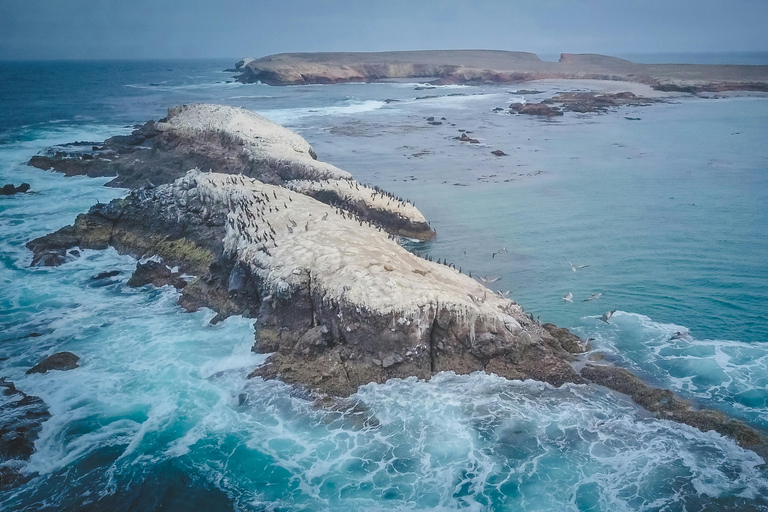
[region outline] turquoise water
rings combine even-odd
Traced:
[[[20,488],[0,493],[2,510],[558,510],[768,510],[768,474],[762,459],[720,436],[652,418],[622,397],[592,387],[509,381],[492,376],[441,374],[428,383],[411,380],[364,386],[354,398],[362,406],[344,414],[317,408],[287,385],[245,378],[264,358],[250,352],[254,332],[250,321],[236,317],[210,327],[212,312],[182,313],[172,289],[130,289],[124,285],[136,261],[109,251],[86,251],[83,258],[56,268],[31,268],[24,242],[71,222],[78,213],[125,192],[100,186],[105,180],[64,177],[24,166],[25,160],[49,145],[77,140],[102,140],[154,117],[177,102],[212,101],[249,107],[295,129],[312,143],[321,158],[416,202],[439,233],[436,241],[415,248],[451,261],[476,275],[501,276],[498,286],[535,315],[579,332],[610,359],[690,398],[768,429],[768,269],[766,229],[768,218],[768,97],[675,98],[666,103],[598,115],[568,115],[549,121],[491,112],[521,97],[509,86],[451,87],[414,91],[415,84],[373,84],[277,88],[229,83],[228,62],[174,62],[0,64],[0,183],[28,181],[39,194],[0,198],[0,358],[0,372],[27,393],[40,396],[52,407],[31,460],[21,467],[35,478]],[[66,349],[81,355],[81,369],[26,376],[25,371],[45,356]],[[454,140],[461,128],[483,143],[473,147]],[[541,83],[542,98],[558,89],[588,85]],[[105,282],[92,282],[91,275],[114,269],[123,273]],[[610,326],[595,317],[614,307],[619,308]],[[670,342],[672,333],[690,329],[691,339]],[[446,117],[441,126],[426,125],[427,116]],[[564,260],[589,266],[573,273]],[[592,293],[602,293],[600,300],[581,302]],[[508,157],[491,156],[491,149],[503,149]],[[560,300],[570,291],[573,304]],[[501,246],[509,252],[490,257]]]

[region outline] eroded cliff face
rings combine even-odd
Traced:
[[[278,54],[251,60],[238,69],[241,73],[236,79],[245,83],[261,82],[272,85],[355,82],[368,82],[385,79],[422,79],[444,84],[493,82],[508,83],[539,79],[587,79],[616,80],[644,83],[665,91],[694,92],[740,90],[768,91],[768,66],[651,64],[641,64],[613,57],[591,54],[562,54],[558,62],[542,61],[533,53],[489,50],[435,50],[431,51]]]
[[[92,208],[88,214],[79,216],[74,226],[31,242],[28,246],[38,255],[53,249],[64,250],[72,246],[101,249],[111,245],[121,252],[137,255],[161,254],[166,262],[200,277],[183,288],[180,303],[192,310],[204,305],[225,314],[244,313],[258,318],[256,350],[275,353],[256,374],[304,384],[333,395],[350,395],[362,384],[409,376],[428,378],[438,371],[451,370],[462,373],[485,369],[510,378],[534,378],[556,384],[583,381],[569,364],[569,352],[511,300],[498,296],[473,279],[448,266],[427,261],[403,249],[389,234],[374,224],[302,194],[245,177],[193,171],[173,183],[132,193],[128,198]]]
[[[33,157],[29,163],[37,168],[57,170],[67,175],[116,176],[108,185],[127,188],[150,187],[173,182],[190,169],[195,168],[256,178],[263,182],[288,187],[344,209],[375,223],[393,234],[419,239],[431,239],[434,234],[422,214],[407,201],[355,182],[349,173],[319,160],[311,146],[300,136],[246,109],[218,105],[198,104],[181,106],[170,109],[167,117],[157,122],[147,122],[130,135],[112,137],[101,144],[79,143],[52,148],[44,154]]]

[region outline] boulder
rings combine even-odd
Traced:
[[[0,195],[13,195],[19,193],[25,193],[29,191],[31,187],[29,183],[23,183],[17,187],[12,184],[8,184],[4,185],[0,191]]]
[[[151,284],[157,287],[161,287],[167,285],[171,285],[179,289],[183,288],[187,285],[187,281],[183,279],[179,273],[175,273],[165,265],[156,261],[151,260],[144,263],[139,262],[132,276],[126,284],[130,287],[139,287]]]
[[[78,367],[79,357],[70,352],[58,352],[46,358],[25,373],[29,374],[40,373],[45,373],[49,371],[56,370],[65,371],[74,369]]]

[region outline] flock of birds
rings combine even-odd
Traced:
[[[617,310],[616,307],[600,316],[598,319],[606,323],[610,323],[609,321]],[[576,272],[581,269],[589,267],[589,265],[576,265],[564,258],[564,259],[573,272]],[[587,302],[600,299],[602,296],[602,292],[589,294],[591,295],[581,301],[583,302]],[[563,302],[573,303],[573,294],[570,292],[562,297]]]
[[[288,203],[293,201],[289,194],[287,200],[280,200],[274,190],[271,194],[260,191],[253,191],[250,198],[245,196],[231,199],[230,207],[241,210],[242,215],[228,218],[228,223],[240,233],[242,237],[251,243],[259,245],[268,252],[267,244],[277,248],[275,238],[278,233],[266,217],[267,213],[278,212],[289,207]],[[382,227],[346,209],[344,205],[333,204],[335,214],[381,231]],[[374,201],[377,196],[396,202],[397,206],[414,205],[408,200],[404,200],[376,187],[371,197]],[[309,232],[310,220],[301,226],[288,216],[287,232],[292,233],[299,228]],[[242,176],[228,176],[224,184],[245,185],[246,178]],[[487,285],[500,281],[502,277],[477,276],[477,280]],[[600,316],[599,320],[609,323],[616,310],[616,307]],[[463,274],[461,267],[457,269],[455,264],[438,258],[436,263],[445,265]],[[590,265],[576,265],[564,258],[566,262],[574,273]],[[581,302],[587,302],[600,299],[603,293],[593,293]],[[482,297],[469,296],[477,304],[483,304],[488,296],[486,292]],[[561,298],[564,302],[573,303],[573,294],[569,292]],[[491,253],[492,258],[509,251],[503,247]],[[505,298],[509,296],[510,291],[495,291],[496,295]],[[433,261],[431,255],[423,255],[415,254],[429,261]],[[357,188],[359,184],[350,182],[350,188]],[[325,213],[321,221],[327,220],[329,213]],[[388,239],[397,239],[396,235],[389,234]],[[686,333],[677,333],[682,338]],[[468,277],[473,277],[470,271]],[[216,183],[210,182],[215,187]]]

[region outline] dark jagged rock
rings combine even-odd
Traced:
[[[671,391],[648,386],[640,379],[626,370],[612,366],[588,364],[581,370],[581,376],[590,381],[631,397],[633,401],[662,419],[672,420],[692,426],[704,432],[712,430],[733,439],[744,448],[750,449],[764,457],[768,457],[768,437],[763,433],[729,417],[720,411],[693,408],[691,403],[678,397]]]
[[[501,157],[502,156],[507,156],[507,155],[504,151],[500,150],[495,150],[490,152],[492,153],[490,154]]]
[[[152,284],[157,287],[161,287],[167,285],[171,285],[178,289],[184,288],[187,284],[187,281],[183,279],[179,273],[175,273],[165,265],[156,261],[151,260],[144,263],[138,263],[134,273],[127,283],[128,287],[140,287],[148,284]]]
[[[26,183],[22,183],[21,185],[17,187],[12,184],[7,184],[3,186],[0,190],[0,195],[12,195],[20,193],[27,193],[31,188],[30,184]]]
[[[469,132],[463,132],[461,136],[456,139],[463,142],[467,142],[473,144],[478,144],[480,140],[473,138],[470,137],[466,134]]]
[[[117,276],[121,273],[119,270],[112,270],[114,271],[110,271],[102,272],[92,277],[91,279],[95,281],[106,279]]]
[[[27,374],[44,373],[54,370],[65,371],[74,369],[78,367],[79,357],[70,352],[58,352],[46,358],[42,361],[26,372]]]
[[[542,102],[546,104],[559,104],[563,110],[581,113],[585,113],[602,112],[612,108],[623,106],[646,106],[658,101],[657,99],[640,97],[631,92],[621,92],[612,94],[591,92],[565,92],[555,96]]]
[[[559,116],[563,115],[563,112],[557,108],[541,103],[512,103],[510,106],[510,110],[519,114],[536,115],[536,116],[551,117]]]
[[[14,384],[4,378],[0,378],[0,438],[0,490],[7,490],[18,486],[29,480],[31,476],[23,475],[18,471],[19,465],[13,462],[27,460],[34,452],[34,443],[37,438],[42,427],[42,423],[50,417],[47,405],[39,397],[28,395],[16,388]]]
[[[99,145],[79,142],[53,148],[30,159],[29,165],[42,169],[52,169],[68,175],[87,175],[92,177],[115,176],[108,186],[135,188],[150,188],[175,181],[191,168],[214,169],[219,172],[256,178],[263,182],[287,187],[297,191],[311,193],[315,198],[337,203],[353,213],[376,223],[394,234],[419,239],[433,239],[434,234],[421,213],[414,208],[406,208],[402,201],[375,201],[374,189],[356,183],[348,173],[332,165],[319,161],[312,147],[298,135],[248,110],[215,105],[186,105],[170,109],[166,118],[156,122],[150,121],[133,131],[132,135],[111,137]],[[54,252],[35,264],[50,265],[63,262],[63,255]]]

